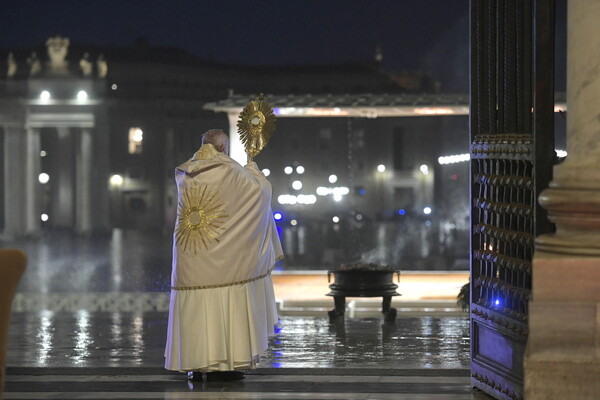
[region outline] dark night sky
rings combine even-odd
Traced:
[[[0,49],[40,45],[52,34],[59,33],[70,38],[72,42],[105,45],[130,45],[139,37],[146,36],[151,45],[174,46],[182,48],[200,57],[228,63],[255,64],[326,64],[372,60],[377,46],[381,46],[384,56],[383,66],[388,71],[411,70],[422,70],[441,80],[446,91],[467,91],[468,61],[468,0],[277,0],[254,1],[226,0],[217,1],[183,0],[160,1],[154,0],[100,0],[96,1],[74,0],[20,0],[5,3],[0,14]]]

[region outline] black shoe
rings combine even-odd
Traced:
[[[207,372],[207,381],[216,382],[223,382],[236,381],[241,380],[246,378],[243,373],[239,371],[216,371],[212,372]]]
[[[187,374],[187,379],[190,381],[196,381],[194,382],[202,381],[203,379],[203,373],[196,371],[189,371]]]

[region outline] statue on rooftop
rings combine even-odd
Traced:
[[[56,36],[49,38],[46,43],[49,59],[49,72],[53,74],[65,75],[68,74],[68,63],[65,59],[68,52],[68,48],[70,43],[69,39],[61,36],[57,34]]]
[[[105,59],[103,54],[98,55],[97,64],[98,77],[101,78],[105,78],[107,75],[108,70],[107,63]]]
[[[86,77],[90,77],[92,74],[92,64],[90,60],[90,54],[86,52],[80,61],[80,67],[82,71],[83,76]]]
[[[18,68],[16,61],[12,52],[11,51],[8,55],[7,64],[8,64],[7,73],[7,77],[11,78],[15,76]]]
[[[37,56],[36,52],[32,52],[30,56],[29,58],[28,56],[27,63],[29,64],[30,68],[30,76],[34,76],[40,73],[41,71],[41,63],[38,57]]]

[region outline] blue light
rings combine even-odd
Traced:
[[[406,213],[407,212],[403,209],[399,209],[401,210],[398,210],[398,214],[401,215],[405,215]]]
[[[359,189],[358,193],[360,194],[358,195],[362,195],[361,196],[366,194],[366,190],[364,188],[360,188],[362,189]]]
[[[280,212],[275,212],[273,216],[276,221],[278,221],[282,220],[283,216]]]
[[[497,307],[500,303],[500,300],[498,299],[496,299],[494,303]]]

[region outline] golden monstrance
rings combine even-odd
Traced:
[[[271,107],[266,101],[264,94],[261,93],[256,99],[248,103],[241,112],[237,124],[240,139],[244,145],[248,158],[249,163],[264,148],[274,132],[275,126],[276,118]]]

